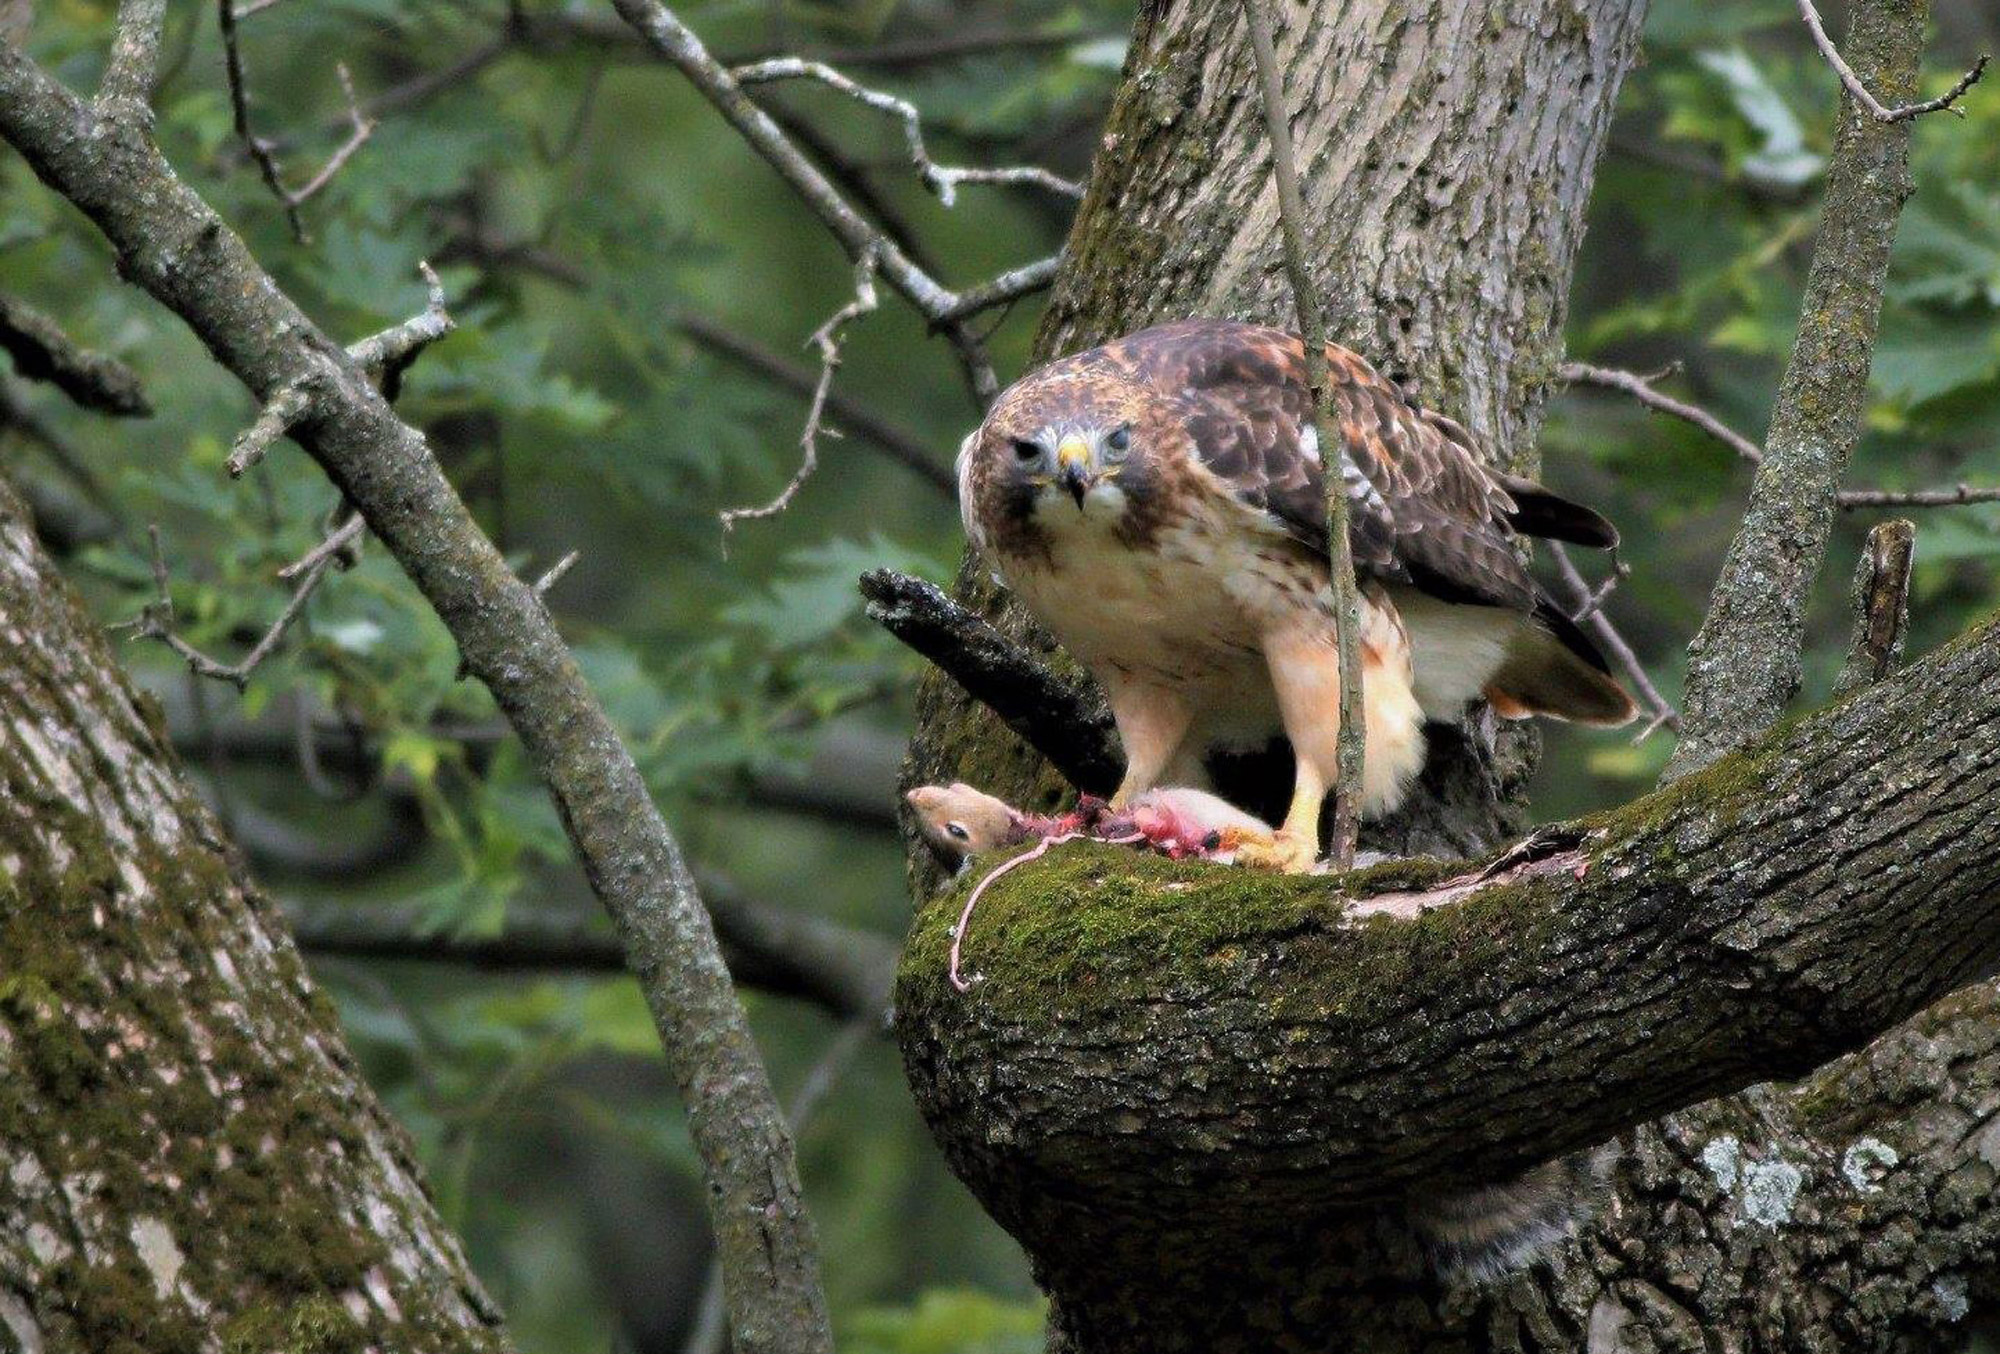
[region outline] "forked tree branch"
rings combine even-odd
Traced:
[[[1981,55],[1970,69],[1944,94],[1936,98],[1889,107],[1881,103],[1843,57],[1826,31],[1812,0],[1797,0],[1800,14],[1817,49],[1836,74],[1849,95],[1877,122],[1887,124],[1909,120],[1929,113],[1948,110],[1959,116],[1964,114],[1954,105],[1980,79],[1989,61],[1989,56]]]
[[[943,285],[855,209],[766,112],[750,99],[738,78],[709,52],[696,34],[659,0],[612,0],[619,13],[658,55],[673,64],[739,133],[749,145],[787,181],[834,236],[854,264],[872,256],[884,281],[946,338],[959,356],[976,399],[983,405],[998,392],[998,382],[981,340],[966,323],[972,312],[966,296]],[[995,304],[1019,294],[1015,291],[981,304]]]
[[[104,119],[7,43],[0,41],[0,132],[42,179],[98,225],[117,252],[120,271],[182,317],[218,358],[263,401],[290,389],[308,392],[312,408],[292,429],[431,603],[521,739],[529,760],[549,787],[590,882],[615,923],[661,1036],[710,1182],[711,1219],[730,1279],[732,1327],[739,1351],[813,1354],[831,1348],[813,1230],[804,1210],[789,1137],[687,865],[628,753],[531,586],[515,577],[447,481],[421,434],[398,418],[363,367],[298,309],[209,206],[180,181],[137,122]]]

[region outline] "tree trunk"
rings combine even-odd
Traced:
[[[227,1350],[504,1350],[499,1318],[431,1204],[406,1137],[361,1079],[329,1003],[311,984],[275,907],[255,889],[212,816],[180,773],[152,700],[134,689],[34,538],[22,502],[0,482],[0,1124],[0,1348],[92,1354],[193,1354]]]
[[[1533,1270],[1478,1289],[1439,1283],[1408,1223],[1409,1199],[1504,1174],[1690,1100],[1813,1066],[1994,963],[1984,944],[1952,941],[1988,927],[2000,869],[1982,796],[1915,726],[1980,728],[1988,712],[1935,713],[1967,677],[1951,664],[1995,665],[1991,629],[1954,647],[1919,683],[1852,703],[1756,760],[1739,758],[1627,817],[1590,825],[1477,888],[1427,892],[1449,870],[1397,865],[1340,893],[1402,892],[1382,930],[1356,919],[1339,893],[1067,847],[988,892],[967,941],[967,965],[985,979],[964,995],[942,982],[944,945],[963,893],[927,904],[902,967],[897,1024],[918,1102],[958,1173],[1025,1246],[1053,1300],[1052,1351],[1427,1351],[1912,1350],[1951,1347],[2000,1237],[1990,1199],[2000,1166],[2000,994],[1969,988],[1791,1090],[1757,1088],[1629,1132],[1585,1235]],[[1615,91],[1635,52],[1644,3],[1320,3],[1290,9],[1280,42],[1333,332],[1492,441],[1498,459],[1526,466],[1560,346],[1568,280]],[[1276,209],[1237,5],[1228,0],[1175,0],[1145,11],[1036,354],[1040,360],[1155,321],[1196,313],[1286,322]],[[1474,724],[1440,738],[1412,809],[1368,835],[1397,854],[1466,855],[1516,830],[1526,748]],[[935,674],[924,689],[910,770],[917,779],[959,778],[1045,804],[1063,787],[1020,741]],[[1789,945],[1810,913],[1875,936],[1831,941],[1821,957],[1850,976],[1808,978]],[[1782,807],[1763,778],[1845,749],[1860,761]],[[1821,808],[1900,738],[1908,775],[1872,780],[1845,827]],[[959,591],[1010,634],[1046,644],[973,566]],[[1783,861],[1759,853],[1753,822],[1798,845]],[[1747,910],[1712,930],[1700,921],[1704,898]],[[1937,903],[1928,926],[1900,927],[1897,909]],[[1609,1066],[1607,1040],[1657,1067]],[[1949,863],[1927,855],[1948,837],[1971,853]],[[920,899],[937,881],[920,855],[913,870]],[[1541,894],[1531,919],[1504,901]],[[1861,860],[1828,848],[1844,830]]]
[[[1284,10],[1278,44],[1296,114],[1292,129],[1309,212],[1309,248],[1330,306],[1328,332],[1491,441],[1497,459],[1525,468],[1559,358],[1571,271],[1615,93],[1636,52],[1645,0],[1427,0],[1325,0]],[[1144,9],[1036,350],[1037,362],[1163,320],[1202,314],[1289,324],[1294,311],[1281,264],[1276,197],[1240,5],[1234,0],[1177,0]],[[1480,719],[1432,731],[1430,762],[1407,808],[1391,822],[1364,827],[1363,844],[1400,853],[1470,854],[1521,829],[1520,793],[1534,754],[1532,732]],[[964,780],[1026,804],[1053,804],[1066,789],[1030,749],[948,681],[933,675],[921,692],[911,774],[918,780]],[[1010,635],[1048,646],[970,561],[958,589]],[[937,885],[917,851],[919,894]]]

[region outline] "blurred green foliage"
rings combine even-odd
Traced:
[[[917,664],[860,618],[854,574],[884,562],[945,579],[962,544],[950,501],[853,435],[822,440],[822,467],[783,516],[720,532],[718,511],[768,500],[795,468],[803,401],[702,345],[677,321],[697,315],[811,367],[805,337],[846,298],[851,274],[822,230],[673,73],[622,43],[608,6],[524,0],[517,31],[502,0],[284,0],[243,20],[253,123],[300,185],[348,134],[337,64],[378,108],[375,134],[302,213],[310,238],[296,241],[233,134],[212,5],[174,2],[158,132],[171,157],[318,321],[354,339],[421,309],[418,260],[439,265],[461,328],[416,365],[399,400],[524,575],[583,551],[549,600],[694,859],[755,897],[894,934],[906,916],[899,847],[885,820]],[[415,1134],[446,1207],[529,1350],[675,1348],[694,1311],[704,1260],[693,1168],[644,1012],[627,983],[328,961],[319,966],[377,1083]],[[196,688],[157,646],[126,647],[264,878],[300,906],[419,905],[429,930],[494,934],[512,913],[592,913],[553,814],[439,626],[377,548],[314,597],[303,626],[243,692]],[[1758,437],[1796,321],[1836,94],[1786,0],[1656,0],[1643,65],[1626,83],[1568,321],[1573,355],[1645,372]],[[237,484],[221,463],[253,407],[168,314],[122,285],[94,232],[0,152],[0,285],[139,368],[158,414],[112,423],[2,376],[67,454],[0,425],[0,460],[52,519],[76,521],[67,566],[106,621],[133,616],[154,588],[145,525],[159,523],[181,630],[212,653],[237,654],[284,603],[274,572],[316,542],[336,504],[333,489],[289,446]],[[850,71],[918,103],[940,159],[1083,171],[1122,56],[1130,8],[1098,0],[706,1],[686,14],[721,53],[869,51]],[[877,1354],[1028,1350],[1040,1318],[1020,1258],[942,1169],[914,1117],[889,1048],[869,1045],[800,1135],[845,1347]],[[1956,118],[1923,119],[1856,484],[1908,488],[2000,480],[2000,95],[1979,87]],[[1541,445],[1550,481],[1606,507],[1624,528],[1630,574],[1608,605],[1668,695],[1747,485],[1747,467],[1699,433],[1608,393],[1558,398]],[[967,188],[947,211],[908,172],[898,127],[823,91],[783,88],[769,102],[815,129],[950,284],[968,284],[1057,249],[1072,204],[1028,189]],[[893,300],[852,326],[836,389],[903,427],[944,465],[975,412],[949,353]],[[1995,603],[2000,509],[1972,506],[1921,517],[1914,647],[1934,644]],[[1651,783],[1667,740],[1552,731],[1537,806],[1554,817],[1622,800]],[[38,11],[29,45],[75,86],[102,65],[111,0],[57,0]],[[835,1032],[820,1015],[752,994],[753,1014],[782,1091],[799,1086]],[[1813,631],[1807,700],[1824,694],[1844,644],[1846,575],[1870,513],[1843,519]],[[1940,6],[1932,85],[2000,42],[1994,5]],[[993,342],[1003,379],[1020,370],[1036,307],[1001,317]],[[971,55],[910,54],[990,32],[1022,40]]]

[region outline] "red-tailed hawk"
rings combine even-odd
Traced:
[[[1129,762],[1114,805],[1158,783],[1201,784],[1203,754],[1212,747],[1259,747],[1283,731],[1296,755],[1294,792],[1281,834],[1298,869],[1317,855],[1320,809],[1336,774],[1338,668],[1328,584],[1322,457],[1314,431],[1300,339],[1278,330],[1224,321],[1192,320],[1153,328],[1050,364],[1006,389],[959,452],[960,505],[970,540],[1025,605],[1104,686]],[[1423,720],[1448,720],[1482,694],[1506,717],[1541,714],[1607,726],[1623,723],[1636,711],[1595,648],[1531,577],[1514,551],[1516,533],[1610,548],[1617,532],[1598,514],[1483,463],[1474,438],[1457,422],[1417,407],[1357,354],[1328,345],[1355,564],[1361,586],[1366,748],[1361,814],[1375,817],[1396,806],[1424,757]]]

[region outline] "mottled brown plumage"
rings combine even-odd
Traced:
[[[1179,781],[1198,777],[1200,754],[1215,744],[1250,743],[1281,728],[1298,754],[1298,783],[1285,830],[1316,842],[1319,802],[1330,779],[1337,675],[1328,605],[1324,467],[1313,429],[1300,340],[1277,329],[1194,319],[1151,329],[1048,365],[1006,390],[960,453],[961,506],[969,536],[1006,583],[1105,685],[1128,753],[1127,796],[1172,770]],[[1608,547],[1617,536],[1605,519],[1528,481],[1489,470],[1469,432],[1451,420],[1417,407],[1354,352],[1328,345],[1354,556],[1364,598],[1364,691],[1369,725],[1363,813],[1391,808],[1422,760],[1421,718],[1451,718],[1467,700],[1486,693],[1504,715],[1542,713],[1602,723],[1623,722],[1634,708],[1593,647],[1538,586],[1514,551],[1517,531]]]

